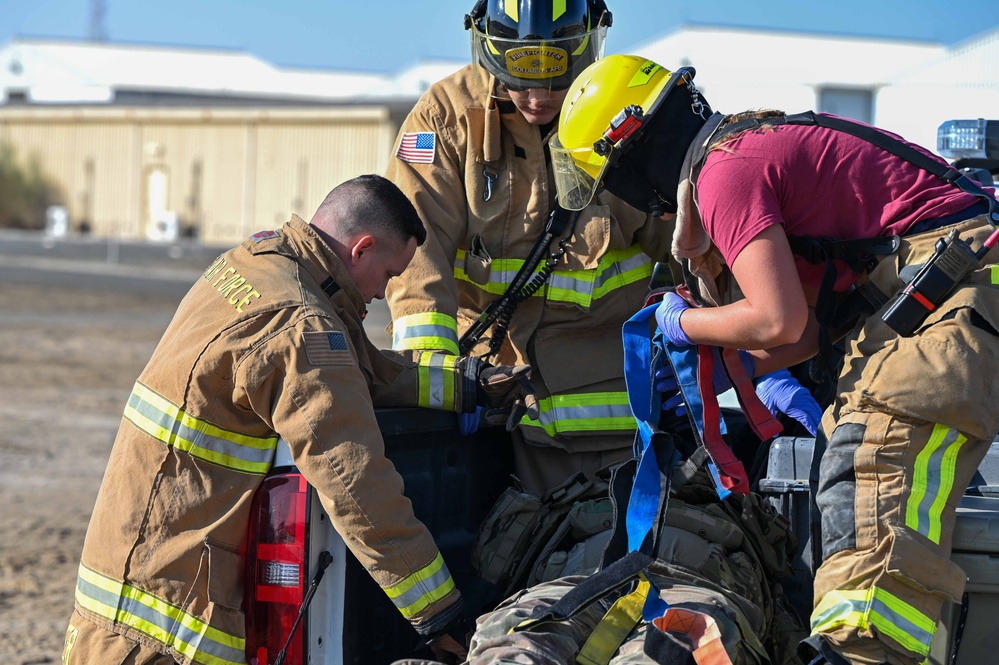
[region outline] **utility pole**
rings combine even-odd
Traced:
[[[104,21],[106,10],[105,0],[91,0],[91,7],[89,37],[90,41],[99,42],[107,41],[107,33],[105,28]]]

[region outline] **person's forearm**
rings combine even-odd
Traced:
[[[801,337],[795,342],[774,347],[769,349],[752,351],[751,354],[756,362],[756,377],[806,361],[814,356],[818,349],[818,324],[814,317],[814,312],[810,308],[808,321]]]
[[[807,328],[807,323],[775,317],[773,312],[756,310],[745,299],[722,307],[692,308],[684,311],[680,319],[680,325],[692,343],[749,350],[763,350],[796,343]]]

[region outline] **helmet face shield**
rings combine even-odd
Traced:
[[[676,99],[692,118],[698,116],[693,104],[699,100],[695,92],[677,97],[677,87],[692,89],[693,68],[684,67],[672,72],[649,60],[636,56],[612,55],[597,61],[579,76],[569,88],[563,102],[557,132],[549,142],[559,203],[566,209],[579,210],[589,204],[600,189],[607,187],[621,199],[624,192],[629,192],[628,203],[641,210],[661,209],[668,211],[668,199],[676,189],[676,185],[667,186],[647,168],[650,158],[656,161],[667,158],[657,152],[663,143],[657,141],[654,159],[643,150],[637,159],[628,156],[638,145],[646,146],[653,134],[645,134],[667,99]],[[672,129],[671,125],[657,128],[656,136],[669,136]],[[698,117],[697,127],[704,123]]]
[[[502,85],[495,93],[502,97],[505,90],[520,91],[531,89],[545,89],[551,91],[558,91],[567,89],[579,73],[602,56],[606,27],[600,26],[583,33],[560,38],[532,39],[509,38],[487,35],[473,24],[471,30],[473,63],[481,66],[495,76]]]
[[[549,141],[553,171],[559,205],[567,210],[581,210],[588,206],[596,194],[603,179],[604,173],[610,162],[587,148],[568,149],[561,146],[557,132]],[[581,162],[590,166],[596,175],[591,174],[588,170],[580,166]],[[589,164],[595,158],[601,163]]]

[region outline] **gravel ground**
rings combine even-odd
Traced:
[[[53,280],[50,272],[43,278],[0,279],[0,453],[0,664],[17,665],[60,662],[65,629],[72,610],[76,573],[87,525],[126,400],[132,386],[165,329],[185,288],[182,277],[168,288],[138,291],[114,288],[115,279],[94,282],[74,277]],[[382,329],[388,318],[383,303],[376,303],[366,321],[374,342],[388,344]]]

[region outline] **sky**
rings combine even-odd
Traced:
[[[468,60],[470,47],[462,19],[475,0],[134,0],[0,0],[0,46],[16,36],[84,40],[90,37],[94,5],[104,4],[102,31],[111,42],[244,50],[277,66],[386,72],[396,72],[419,60],[440,58]],[[950,0],[606,0],[615,20],[607,39],[607,52],[626,52],[685,24],[805,30],[813,32],[939,41],[950,45],[999,26],[999,0],[979,0],[973,3]]]

